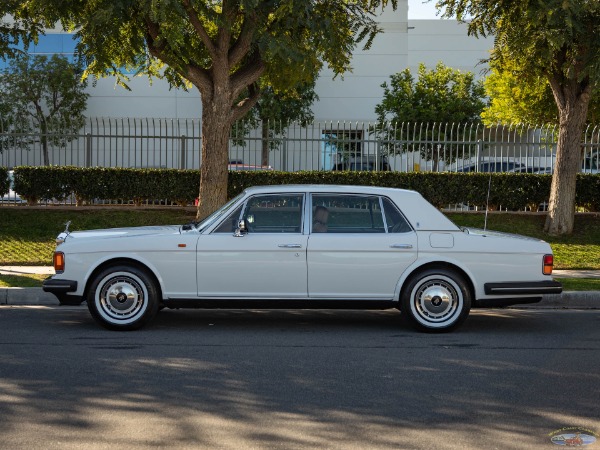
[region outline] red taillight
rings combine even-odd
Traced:
[[[56,251],[58,252],[55,252],[53,258],[53,262],[54,268],[56,272],[63,272],[65,268],[65,260],[64,253],[60,252]]]
[[[543,260],[543,274],[546,275],[550,275],[552,274],[553,266],[553,255],[544,255]]]

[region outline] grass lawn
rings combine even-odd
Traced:
[[[130,226],[177,224],[187,223],[195,218],[195,208],[170,207],[170,208],[122,206],[111,208],[99,207],[81,208],[2,206],[0,210],[0,265],[51,265],[55,237],[65,228],[65,222],[71,220],[70,230],[78,230]],[[564,237],[554,237],[543,234],[545,215],[536,213],[517,213],[493,212],[488,215],[488,229],[511,233],[516,233],[543,239],[550,243],[554,252],[556,269],[600,269],[600,214],[577,214],[575,221],[575,229],[572,235]],[[447,214],[457,225],[484,228],[485,213],[465,212]]]

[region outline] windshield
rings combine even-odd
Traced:
[[[244,194],[242,193],[237,196],[231,200],[219,209],[210,215],[205,219],[197,225],[197,229],[201,232],[211,225],[230,210],[233,206]]]

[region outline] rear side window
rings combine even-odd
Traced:
[[[322,194],[314,194],[312,198],[312,233],[386,233],[379,196],[342,195]]]
[[[392,201],[387,198],[383,198],[382,200],[385,216],[387,229],[388,233],[404,233],[412,231],[412,229],[402,214],[393,203]]]

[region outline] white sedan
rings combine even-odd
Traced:
[[[552,280],[553,257],[550,246],[541,240],[489,231],[459,228],[415,191],[377,187],[316,185],[250,187],[200,223],[181,225],[64,232],[58,236],[54,262],[56,274],[43,283],[44,290],[55,294],[63,305],[86,301],[92,315],[100,324],[110,329],[125,330],[137,329],[152,319],[160,308],[309,308],[372,309],[397,308],[417,328],[428,331],[449,331],[464,321],[472,307],[489,307],[536,302],[545,294],[562,292],[561,284]]]

